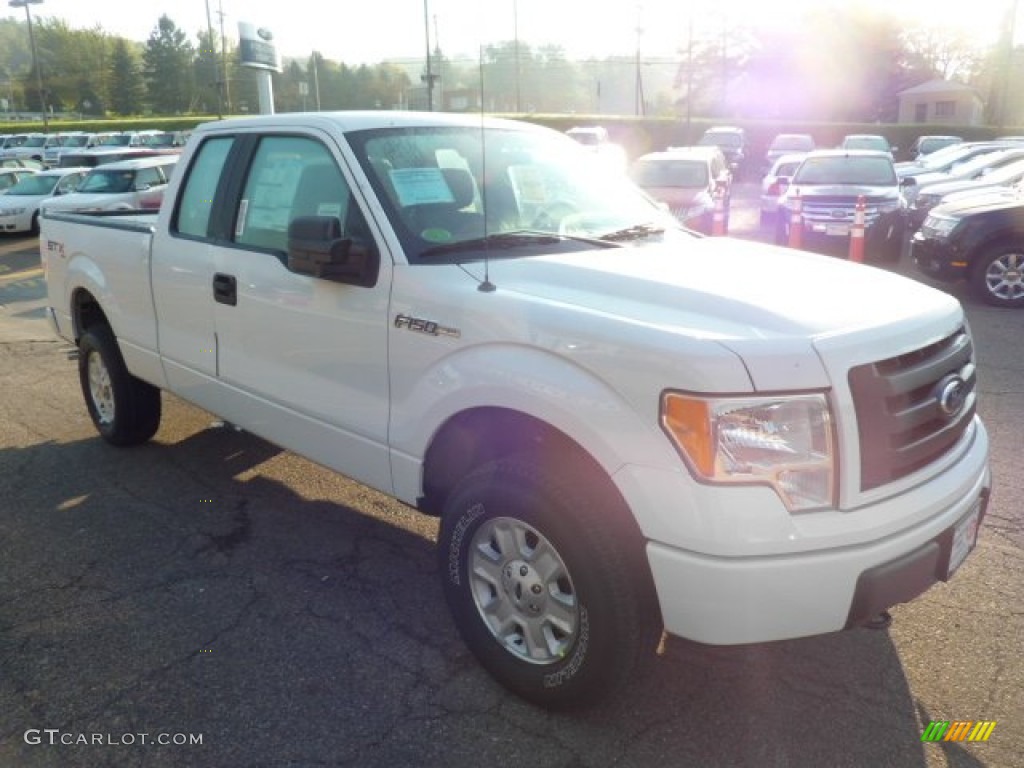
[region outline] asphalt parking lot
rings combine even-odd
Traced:
[[[44,276],[31,238],[0,238],[0,673],[0,766],[177,766],[258,768],[263,766],[653,768],[664,766],[976,768],[1024,768],[1024,514],[1018,468],[1024,441],[1024,313],[986,308],[955,288],[967,309],[980,357],[981,414],[990,430],[995,491],[976,551],[953,580],[894,610],[892,627],[744,648],[719,649],[671,641],[651,677],[638,681],[621,699],[574,715],[537,710],[504,692],[480,669],[456,636],[437,582],[433,550],[436,524],[397,503],[259,440],[216,423],[212,416],[167,396],[163,424],[152,444],[118,451],[97,438],[82,403],[75,365],[43,321]],[[932,720],[995,721],[986,743],[922,743],[922,731]],[[735,195],[730,227],[736,237],[759,237],[754,184],[741,184]],[[914,276],[906,262],[892,268]]]

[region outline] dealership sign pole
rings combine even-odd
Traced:
[[[273,93],[271,72],[280,72],[281,68],[270,30],[245,22],[239,22],[239,30],[240,42],[239,47],[240,65],[257,70],[260,114],[274,114]]]

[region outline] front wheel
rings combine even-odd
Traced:
[[[113,445],[127,446],[146,442],[158,429],[161,417],[161,398],[159,389],[133,376],[128,372],[112,331],[106,326],[95,326],[84,332],[80,340],[78,361],[80,382],[90,417],[101,436]]]
[[[1013,308],[1024,308],[1024,249],[1009,245],[996,245],[980,255],[972,271],[971,280],[973,290],[980,299],[993,306]]]
[[[574,482],[567,473],[551,472],[526,459],[503,459],[480,468],[458,484],[445,506],[439,540],[439,562],[445,596],[463,640],[486,670],[512,692],[540,706],[557,709],[593,703],[623,684],[654,653],[659,627],[654,618],[653,590],[638,534],[619,510],[579,475]]]

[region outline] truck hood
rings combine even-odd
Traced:
[[[916,281],[878,268],[803,251],[726,238],[691,239],[682,243],[598,250],[553,256],[495,261],[490,264],[490,277],[500,290],[518,291],[552,302],[564,303],[690,335],[722,341],[793,337],[812,340],[862,329],[880,329],[905,319],[955,312],[956,299]]]

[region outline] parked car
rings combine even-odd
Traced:
[[[927,174],[946,173],[963,163],[967,162],[980,155],[996,151],[1002,149],[1020,147],[1023,143],[1010,140],[965,142],[940,149],[913,162],[901,162],[896,164],[896,171],[900,178],[918,177]]]
[[[629,176],[653,198],[666,205],[675,217],[688,228],[710,235],[713,231],[716,198],[720,197],[724,232],[727,228],[728,211],[731,195],[732,174],[724,155],[717,147],[682,147],[646,154],[637,159],[629,168]]]
[[[890,145],[889,141],[885,136],[878,134],[849,134],[845,136],[840,145],[840,149],[857,150],[873,150],[887,153],[892,157],[898,148]]]
[[[960,201],[944,203],[931,210],[920,228],[911,238],[910,253],[914,264],[922,273],[933,279],[946,282],[967,281],[975,294],[983,301],[993,306],[1024,309],[1024,196],[1018,194],[1010,196],[998,192],[990,195],[973,195]]]
[[[952,135],[922,135],[917,137],[908,150],[908,154],[911,161],[919,159],[947,146],[959,144],[963,142],[963,137]]]
[[[1024,145],[1020,148],[1002,150],[978,156],[971,161],[962,164],[951,173],[940,175],[926,174],[915,178],[916,183],[907,189],[908,216],[911,227],[915,229],[922,224],[927,213],[946,193],[976,188],[986,188],[1004,185],[1012,185],[1024,175]]]
[[[608,131],[602,126],[578,126],[570,129],[565,133],[578,143],[595,154],[612,167],[618,170],[624,170],[628,162],[625,150],[619,145],[611,141]]]
[[[89,168],[45,170],[26,176],[0,196],[0,231],[11,233],[29,232],[36,235],[39,229],[38,222],[40,205],[44,200],[65,195],[76,190],[85,176],[89,172]]]
[[[47,140],[47,134],[41,133],[20,134],[15,141],[5,146],[0,155],[4,158],[10,158],[29,159],[42,162],[43,149]]]
[[[810,134],[802,133],[783,133],[775,136],[766,151],[764,167],[766,173],[770,171],[775,162],[784,155],[798,153],[804,153],[814,150],[816,147],[814,138]]]
[[[738,178],[745,167],[747,144],[746,135],[743,128],[731,126],[715,126],[706,130],[697,142],[698,146],[716,146],[721,150],[729,164],[734,177]]]
[[[865,254],[868,258],[881,261],[894,261],[900,256],[906,230],[906,204],[903,192],[903,185],[896,175],[891,156],[888,152],[874,150],[833,149],[813,151],[807,154],[797,169],[779,203],[779,213],[776,229],[776,241],[781,244],[789,244],[792,212],[799,207],[801,214],[801,242],[805,248],[829,248],[838,243],[847,248],[858,199],[863,196],[865,204]]]
[[[22,179],[35,174],[36,170],[25,168],[2,168],[0,171],[0,195],[5,193]]]
[[[63,152],[87,148],[93,145],[95,138],[95,133],[77,131],[59,134],[56,141],[46,145],[43,152],[43,163],[48,167],[56,167]]]
[[[69,150],[62,152],[57,167],[79,167],[83,166],[92,167],[124,160],[160,156],[166,154],[168,150],[162,150],[140,147],[116,146],[96,146],[80,150]]]
[[[770,226],[775,222],[779,207],[779,202],[793,175],[805,156],[806,152],[782,154],[774,162],[762,179],[761,184],[760,207],[760,221],[762,226]]]
[[[45,200],[40,204],[44,212],[57,211],[97,211],[147,209],[154,209],[159,207],[165,189],[178,158],[174,156],[146,157],[106,164],[92,169],[74,192]]]

